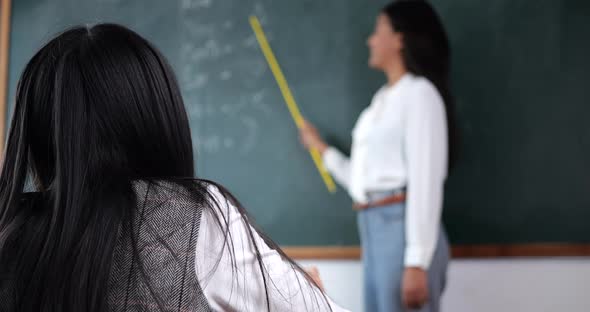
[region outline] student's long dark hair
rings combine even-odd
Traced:
[[[382,11],[389,19],[392,24],[394,31],[402,33],[403,46],[402,55],[407,70],[414,74],[425,77],[433,83],[443,98],[446,108],[449,142],[449,164],[451,168],[457,157],[459,135],[456,124],[453,99],[450,87],[450,44],[444,27],[438,15],[430,4],[423,0],[398,0],[387,5]]]
[[[171,68],[161,54],[142,37],[122,26],[111,24],[102,24],[91,27],[77,27],[66,31],[49,42],[35,54],[25,68],[17,88],[16,101],[0,178],[0,260],[11,262],[10,275],[15,282],[16,311],[106,311],[108,284],[114,248],[117,242],[118,228],[132,216],[136,207],[132,184],[136,180],[173,180],[182,185],[190,187],[203,202],[210,202],[207,196],[210,183],[196,179],[189,123],[177,82]],[[24,206],[22,202],[27,195],[24,190],[31,186],[46,204],[41,209]],[[245,223],[249,220],[244,209],[226,190],[220,189],[238,208]],[[259,232],[267,243],[292,264],[295,270],[301,270],[269,239]],[[265,271],[258,246],[253,242],[261,271]],[[266,287],[267,307],[270,311],[269,292]],[[221,226],[228,220],[218,219]],[[265,288],[268,282],[263,272]],[[307,282],[313,283],[306,274]]]

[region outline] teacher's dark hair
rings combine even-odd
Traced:
[[[400,0],[391,3],[383,8],[382,12],[387,16],[391,23],[394,31],[402,33],[403,46],[402,55],[405,66],[412,73],[427,78],[433,83],[443,98],[446,108],[449,142],[449,167],[451,167],[457,159],[457,154],[459,135],[455,119],[454,104],[450,86],[450,45],[446,32],[438,15],[428,2],[421,0]]]
[[[8,274],[13,282],[13,311],[82,311],[97,312],[106,310],[109,278],[119,228],[123,224],[132,224],[137,202],[131,184],[136,180],[171,181],[192,192],[192,197],[202,202],[202,207],[213,210],[218,226],[227,226],[227,220],[219,214],[220,208],[211,197],[210,182],[196,179],[189,122],[175,76],[165,59],[150,43],[131,30],[115,24],[100,24],[92,27],[75,27],[54,38],[37,52],[26,66],[17,87],[16,100],[0,177],[0,267],[0,296],[7,283],[1,273]],[[272,281],[266,271],[257,245],[253,239],[253,248],[264,280],[267,307],[270,311],[269,285]],[[261,232],[247,226],[248,236],[258,232],[269,246],[275,249],[299,271],[303,271]],[[217,185],[225,197],[237,206],[244,222],[251,223],[246,211],[225,189]],[[27,196],[26,190],[35,191],[43,200],[44,205],[22,205]],[[134,255],[139,261],[138,246],[133,246]],[[226,231],[226,241],[231,242],[231,235]],[[305,272],[308,283],[315,284]],[[150,280],[143,281],[150,288]],[[159,310],[164,310],[159,299]]]

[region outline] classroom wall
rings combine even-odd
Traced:
[[[452,260],[449,272],[448,288],[443,299],[443,312],[562,312],[590,312],[590,258],[543,258],[541,259]],[[337,302],[352,311],[362,311],[362,267],[360,261],[330,261],[310,260],[300,262],[305,266],[314,265],[318,267],[329,295]]]

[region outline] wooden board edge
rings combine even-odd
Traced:
[[[0,0],[0,76],[0,151],[4,150],[6,127],[7,102],[8,100],[8,84],[9,52],[11,7],[11,0]]]
[[[338,259],[343,260],[347,259],[351,260],[360,259],[361,254],[361,250],[359,246],[336,247],[328,246],[330,247],[315,246],[310,247],[286,247],[282,248],[285,253],[290,257],[297,260],[314,259],[326,260],[333,259]]]
[[[456,245],[452,247],[452,252],[453,258],[459,259],[470,258],[498,258],[521,257],[581,257],[590,256],[590,244],[542,243],[537,244],[492,245]],[[323,247],[319,246],[301,247],[296,247],[288,246],[283,248],[287,255],[296,260],[306,260],[310,259],[321,260],[359,260],[361,256],[361,250],[359,246],[351,246],[343,247],[331,246]]]

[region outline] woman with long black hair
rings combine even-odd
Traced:
[[[0,177],[0,311],[54,312],[151,311],[343,311],[327,298],[313,280],[306,274],[269,239],[253,226],[244,209],[226,190],[212,182],[196,179],[189,122],[175,77],[163,56],[143,38],[120,25],[101,24],[91,27],[76,27],[61,34],[38,51],[26,66],[18,85],[16,100]]]
[[[448,242],[440,221],[443,199],[443,189],[450,161],[454,159],[456,140],[454,125],[451,93],[449,87],[450,51],[447,36],[438,15],[427,2],[418,0],[400,0],[387,5],[378,16],[374,32],[367,41],[370,51],[370,66],[385,73],[388,81],[375,95],[370,105],[360,116],[353,131],[353,141],[350,158],[325,143],[312,124],[307,123],[300,132],[304,146],[320,150],[327,168],[349,192],[358,211],[358,221],[363,252],[365,299],[365,311],[378,312],[399,312],[414,308],[423,311],[439,311],[440,299],[444,286],[449,253]]]

